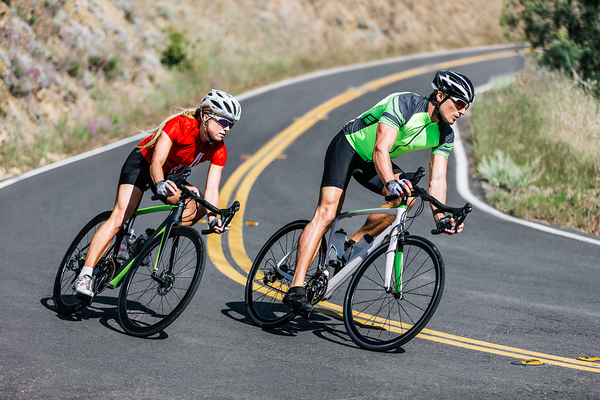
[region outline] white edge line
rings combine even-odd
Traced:
[[[67,165],[96,155],[119,147],[134,141],[140,140],[147,135],[145,133],[141,133],[114,142],[96,149],[73,156],[47,165],[27,172],[12,178],[10,178],[0,182],[0,189],[8,186],[23,180],[45,172]]]
[[[464,199],[480,210],[501,219],[529,227],[540,231],[600,246],[600,240],[595,239],[569,232],[564,231],[537,223],[516,218],[508,215],[494,208],[482,201],[472,194],[469,185],[468,159],[460,135],[458,127],[453,127],[455,135],[454,151],[456,159],[456,172],[457,190]],[[476,93],[481,93],[490,89],[491,85],[487,84],[476,88]]]

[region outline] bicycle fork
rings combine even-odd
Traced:
[[[406,204],[402,203],[399,207],[402,211],[398,213],[394,222],[394,227],[390,235],[390,241],[386,255],[386,264],[384,285],[386,292],[392,294],[398,298],[402,298],[402,278],[403,256],[403,246],[399,245],[400,233],[404,231],[404,218],[408,208]],[[392,285],[392,278],[394,282]]]

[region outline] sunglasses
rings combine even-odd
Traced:
[[[221,126],[225,128],[229,127],[230,129],[234,126],[234,122],[233,122],[229,120],[218,116],[213,114],[208,114],[208,116],[216,120]]]
[[[458,111],[463,110],[463,109],[466,110],[469,108],[470,104],[470,103],[458,98],[454,98],[450,96],[447,96],[453,101],[454,105]]]

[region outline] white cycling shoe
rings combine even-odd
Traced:
[[[73,285],[74,292],[79,295],[83,295],[91,298],[95,295],[92,290],[92,277],[88,275],[84,275],[77,278]]]

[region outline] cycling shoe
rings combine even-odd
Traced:
[[[293,311],[306,317],[309,313],[313,311],[314,307],[308,300],[306,295],[306,291],[304,287],[291,287],[288,291],[283,298],[283,304],[293,309]]]

